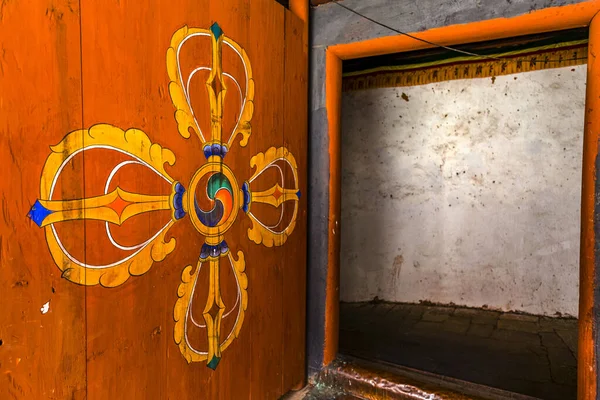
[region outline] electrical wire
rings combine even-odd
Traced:
[[[518,61],[533,62],[531,63],[542,62],[559,62],[569,60],[587,60],[587,57],[571,58],[563,60],[549,60],[545,59],[543,60],[523,59],[498,57],[489,55],[484,55],[462,50],[452,47],[443,45],[423,39],[405,32],[399,30],[362,14],[344,5],[337,1],[333,3],[360,17],[380,26],[402,35],[406,36],[410,38],[432,46],[445,49],[457,53],[474,57],[486,59],[492,59],[500,61],[509,61],[513,62]]]

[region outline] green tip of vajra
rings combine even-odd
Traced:
[[[207,365],[210,369],[215,370],[219,363],[221,358],[219,357],[213,356],[213,358],[209,361]]]
[[[218,41],[219,37],[223,34],[223,32],[220,26],[215,22],[210,28],[210,29],[212,33]]]

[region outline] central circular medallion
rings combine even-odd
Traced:
[[[219,244],[222,236],[231,226],[235,220],[240,207],[240,190],[232,171],[225,165],[220,162],[210,161],[196,171],[190,183],[185,202],[186,208],[196,229],[205,236],[208,244]]]

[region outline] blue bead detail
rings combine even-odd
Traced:
[[[34,221],[40,228],[43,222],[47,216],[53,213],[54,211],[49,210],[42,205],[37,199],[27,215],[30,219]]]
[[[215,22],[210,28],[211,31],[215,38],[218,40],[223,33],[223,32],[220,26]]]
[[[299,189],[296,194],[299,200],[301,197],[301,192]]]
[[[176,220],[178,220],[184,217],[185,217],[186,214],[184,210],[182,209],[176,209],[174,215]]]
[[[214,143],[216,144],[212,144],[212,154],[215,155],[221,155],[221,146],[222,145]]]
[[[210,248],[211,246],[205,243],[202,246],[200,254],[200,259],[203,260],[207,259],[209,255]]]
[[[217,367],[219,363],[221,358],[219,357],[213,356],[213,358],[209,361],[207,365],[210,369],[215,370]]]
[[[210,145],[206,145],[203,149],[204,154],[206,159],[208,159],[212,154],[211,146]]]
[[[175,219],[178,220],[184,217],[186,213],[183,209],[182,199],[185,192],[185,187],[178,182],[175,185],[175,193],[173,199],[173,205],[175,210],[174,213]]]
[[[203,152],[204,154],[206,159],[207,159],[211,156],[215,155],[224,158],[228,151],[228,149],[226,145],[222,145],[217,143],[212,143],[214,144],[208,144],[203,148]]]
[[[209,258],[217,258],[222,255],[227,253],[229,251],[229,247],[225,241],[223,241],[217,245],[211,245],[204,243],[202,246],[200,254],[199,260],[204,261]]]
[[[242,186],[243,198],[243,204],[242,208],[245,213],[248,213],[251,197],[249,186],[248,182],[244,182]]]

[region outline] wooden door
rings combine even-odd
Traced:
[[[307,48],[304,22],[274,0],[172,0],[167,2],[36,0],[0,4],[0,155],[3,222],[0,226],[0,387],[1,399],[188,399],[274,399],[304,382],[306,228],[307,98]]]

